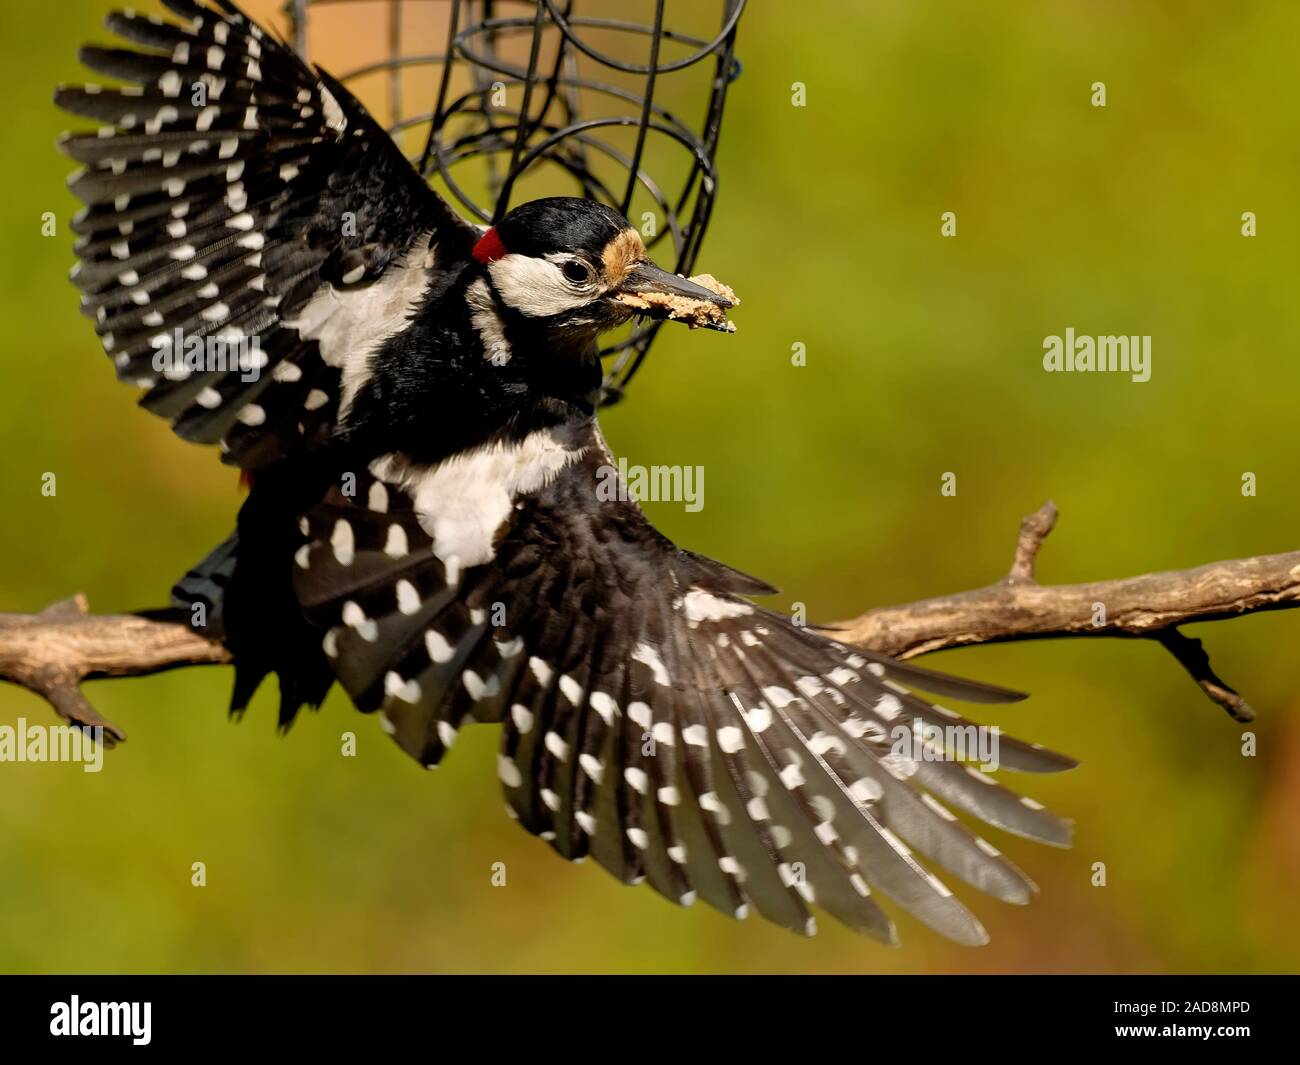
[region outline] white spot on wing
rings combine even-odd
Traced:
[[[518,788],[522,782],[520,771],[513,761],[504,755],[498,755],[498,776],[507,787]]]
[[[404,680],[396,671],[389,671],[385,676],[384,688],[386,696],[399,699],[409,703],[414,703],[419,700],[421,693],[420,685],[413,679]]]
[[[347,129],[347,119],[333,94],[322,84],[318,83],[317,87],[322,103],[327,126],[340,134]]]
[[[568,701],[576,706],[582,702],[583,690],[580,684],[568,675],[563,675],[559,678],[558,685],[560,691]]]
[[[797,697],[783,687],[775,686],[770,686],[762,689],[762,695],[767,702],[779,710],[796,701]]]
[[[855,801],[866,804],[876,802],[884,795],[880,784],[872,778],[864,777],[853,783],[849,788],[849,793]]]
[[[894,694],[884,693],[878,699],[874,707],[875,712],[886,720],[894,720],[902,710],[902,703]]]
[[[389,526],[387,536],[383,550],[385,555],[391,558],[397,558],[404,557],[409,551],[405,529],[400,525],[395,523]]]
[[[741,729],[735,726],[724,726],[718,730],[717,737],[719,748],[725,753],[734,753],[742,749],[744,745],[743,735]]]
[[[442,664],[450,661],[454,657],[455,649],[441,633],[431,628],[426,631],[425,636],[426,649],[432,662]]]
[[[470,697],[476,702],[497,695],[500,690],[500,679],[495,675],[490,676],[485,680],[472,670],[465,670],[462,676],[462,681]]]
[[[611,723],[617,710],[617,705],[613,698],[606,693],[600,692],[592,692],[588,699],[588,706],[600,716],[606,725]]]
[[[579,764],[588,777],[594,782],[598,784],[601,782],[603,775],[603,766],[597,758],[588,753],[584,753],[579,756]]]
[[[335,558],[342,565],[351,565],[355,556],[355,548],[353,531],[349,522],[341,518],[336,523],[331,538],[331,544]]]
[[[642,641],[637,644],[631,655],[633,660],[643,663],[651,669],[654,680],[659,685],[666,686],[670,684],[669,674],[657,650],[649,643]]]
[[[355,630],[366,642],[374,642],[378,634],[378,623],[372,619],[367,618],[363,610],[356,602],[349,600],[343,606],[341,616],[344,624]]]
[[[397,582],[395,591],[398,610],[405,615],[412,615],[418,612],[421,606],[421,601],[418,591],[410,581],[403,579]]]
[[[560,761],[567,761],[569,751],[569,747],[565,740],[555,732],[551,731],[546,734],[544,741],[546,749],[556,758]]]
[[[693,622],[722,620],[752,614],[752,607],[745,603],[722,598],[695,587],[682,596],[680,606],[688,620]]]

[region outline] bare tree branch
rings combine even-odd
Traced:
[[[1048,501],[1037,511],[1023,518],[1011,569],[1005,582],[1011,584],[1035,583],[1035,567],[1037,556],[1045,540],[1054,528],[1058,517],[1058,510],[1052,502]]]
[[[1178,633],[1176,626],[1192,622],[1221,620],[1257,612],[1300,607],[1300,551],[1217,562],[1190,569],[1082,584],[1041,586],[1032,577],[1037,554],[1056,519],[1056,509],[1050,502],[1023,520],[1011,571],[1001,582],[971,591],[867,611],[859,617],[824,629],[841,641],[903,659],[950,648],[980,644],[1064,637],[1152,638],[1168,649],[1209,697],[1239,721],[1253,720],[1253,710],[1238,694],[1215,675],[1199,642]]]
[[[954,647],[1037,639],[1099,637],[1151,639],[1167,649],[1211,700],[1240,722],[1254,719],[1250,704],[1215,674],[1200,640],[1186,636],[1176,628],[1185,623],[1222,620],[1251,613],[1300,607],[1300,551],[1213,563],[1195,568],[1092,583],[1040,586],[1034,576],[1036,558],[1058,515],[1050,501],[1022,521],[1010,574],[998,582],[971,591],[867,611],[858,618],[821,629],[840,641],[903,659]],[[86,600],[80,594],[33,615],[0,614],[0,676],[45,698],[62,717],[77,724],[104,726],[106,743],[125,736],[97,713],[80,692],[80,682],[92,678],[142,675],[184,666],[230,663],[230,654],[220,642],[193,630],[183,612],[163,610],[136,614],[93,616],[86,613]]]
[[[1200,639],[1187,637],[1174,627],[1165,631],[1159,638],[1162,644],[1188,672],[1208,698],[1222,707],[1237,721],[1248,722],[1255,719],[1255,711],[1238,693],[1219,678],[1213,670]]]
[[[193,630],[182,613],[160,611],[141,614],[95,616],[87,614],[86,598],[80,594],[51,605],[36,615],[0,614],[0,678],[18,684],[47,700],[59,715],[72,723],[88,727],[103,726],[105,742],[110,745],[126,735],[95,711],[79,689],[82,681],[99,677],[139,676],[182,666],[230,662],[230,655],[221,644]]]

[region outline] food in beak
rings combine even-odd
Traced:
[[[740,302],[731,288],[719,282],[710,274],[697,275],[688,279],[679,278],[646,263],[636,269],[628,284],[615,294],[615,298],[624,305],[660,318],[666,318],[683,322],[690,328],[708,328],[726,332],[735,332],[735,325],[727,319],[727,310]]]

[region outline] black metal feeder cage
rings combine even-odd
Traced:
[[[375,17],[379,58],[344,71],[340,79],[367,101],[417,167],[473,220],[490,225],[515,204],[540,194],[574,193],[599,199],[627,215],[661,263],[686,276],[692,272],[717,194],[716,154],[728,88],[741,71],[734,53],[737,27],[746,0],[676,0],[673,16],[688,21],[671,27],[665,22],[665,0],[291,0],[286,5],[296,50],[318,61],[312,42],[338,11]],[[605,349],[604,404],[618,401],[642,363],[661,322],[642,322]],[[698,108],[703,95],[703,114],[696,128],[679,116]],[[631,7],[647,21],[623,18]]]

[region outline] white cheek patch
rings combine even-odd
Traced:
[[[512,308],[529,317],[547,317],[561,314],[586,305],[593,297],[593,291],[577,291],[565,279],[559,266],[545,259],[511,253],[491,262],[488,267],[494,286],[502,301]]]

